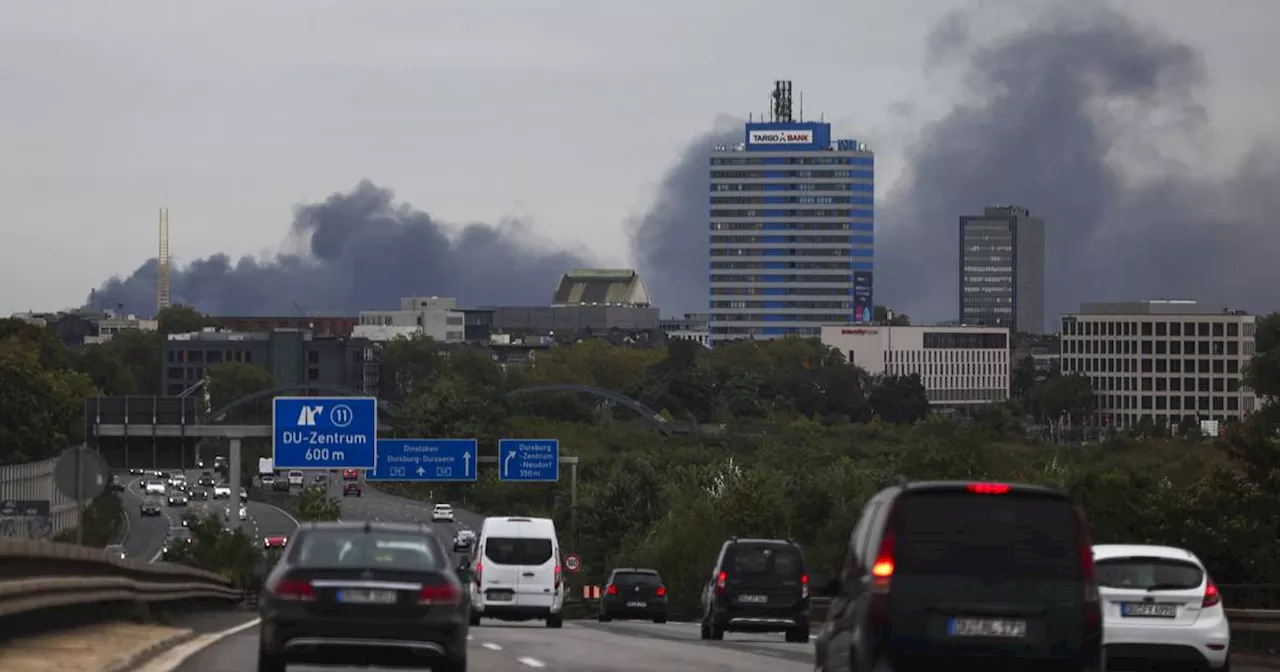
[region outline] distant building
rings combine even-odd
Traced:
[[[49,313],[20,313],[11,315],[12,319],[19,319],[33,325],[51,329],[57,339],[67,347],[77,347],[108,342],[115,335],[126,330],[155,331],[158,327],[158,320],[142,318],[112,310],[82,309],[67,312]]]
[[[1174,427],[1185,422],[1240,420],[1259,407],[1255,393],[1244,384],[1244,369],[1255,352],[1256,317],[1239,311],[1213,310],[1191,301],[1156,300],[1112,303],[1084,303],[1077,313],[1061,316],[1061,371],[1088,376],[1098,399],[1093,418],[1095,424],[1125,428],[1145,420]]]
[[[456,298],[433,297],[409,297],[401,298],[399,310],[364,310],[359,312],[358,325],[353,332],[356,337],[382,342],[391,340],[397,337],[425,336],[442,343],[457,343],[465,341],[465,313],[457,308]]]
[[[246,332],[270,332],[279,329],[298,329],[311,331],[313,334],[322,336],[351,337],[359,319],[355,317],[327,316],[257,317],[223,316],[210,318],[214,325],[224,330]]]
[[[960,254],[959,273],[959,292],[960,320],[963,324],[1007,327],[1016,332],[1043,334],[1045,319],[1045,223],[1024,208],[998,206],[985,208],[983,215],[959,217]]]
[[[838,350],[850,361],[873,375],[919,375],[931,404],[940,408],[960,408],[1008,400],[1011,381],[1010,354],[1010,330],[1004,327],[827,325],[822,327],[822,343]]]
[[[705,314],[686,314],[681,318],[665,318],[660,321],[660,328],[669,340],[686,340],[696,342],[706,347],[710,347],[710,338],[709,327],[710,315]]]
[[[259,366],[270,372],[276,386],[307,384],[324,384],[351,387],[371,394],[377,392],[378,382],[377,346],[368,340],[356,338],[347,339],[315,334],[307,330],[281,329],[270,332],[229,332],[211,328],[198,332],[169,335],[164,345],[163,359],[165,395],[176,395],[205,378],[208,367],[227,362],[238,362]]]
[[[635,335],[657,331],[659,327],[659,310],[651,305],[651,299],[645,283],[636,271],[628,269],[576,269],[563,274],[547,306],[489,306],[465,310],[465,331],[469,341],[472,335],[492,337],[501,334],[515,336],[532,335],[547,336],[559,339],[604,336],[608,334]]]
[[[564,274],[557,286],[550,305],[554,307],[589,306],[619,306],[647,308],[651,306],[651,299],[646,286],[641,277],[636,271],[629,269],[575,269]]]

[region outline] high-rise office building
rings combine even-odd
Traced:
[[[1006,327],[1015,332],[1039,334],[1044,332],[1045,258],[1045,225],[1042,219],[1032,217],[1027,209],[1016,207],[997,206],[985,208],[983,215],[959,217],[960,252],[959,277],[960,323],[971,325]]]
[[[744,338],[769,339],[788,335],[819,336],[823,325],[871,321],[873,309],[874,235],[874,154],[863,144],[851,139],[832,140],[831,124],[792,119],[790,82],[776,82],[770,121],[746,124],[744,142],[714,148],[710,161],[710,339],[713,344]]]

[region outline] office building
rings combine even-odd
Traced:
[[[744,338],[769,339],[788,335],[819,336],[822,325],[851,322],[870,323],[873,310],[874,236],[874,155],[864,144],[852,139],[833,140],[830,123],[796,120],[791,116],[791,82],[777,82],[770,121],[746,124],[743,143],[714,147],[710,161],[710,298],[710,336],[712,344]]]
[[[668,340],[682,340],[695,342],[706,347],[710,347],[710,335],[708,329],[710,315],[706,314],[686,314],[680,318],[665,318],[660,320],[659,327],[665,335]]]
[[[401,337],[425,336],[442,343],[456,343],[465,341],[464,313],[457,309],[456,298],[428,297],[401,297],[399,310],[364,310],[359,312],[358,323],[353,332],[354,337],[381,342]]]
[[[605,336],[611,334],[631,335],[657,331],[659,327],[659,310],[651,305],[651,300],[647,287],[639,273],[631,269],[574,269],[563,274],[550,298],[549,304],[544,306],[492,306],[465,310],[465,332],[469,341],[475,335],[548,336],[558,340]]]
[[[262,367],[271,373],[275,385],[280,387],[303,384],[324,384],[348,387],[372,394],[377,392],[378,382],[377,346],[368,340],[356,338],[347,339],[318,335],[306,330],[282,329],[269,332],[232,332],[209,328],[199,332],[169,335],[164,345],[164,394],[171,396],[177,395],[204,378],[209,367],[226,362],[238,362]]]
[[[346,338],[351,337],[359,321],[356,317],[329,315],[301,315],[293,316],[258,317],[250,316],[218,316],[209,318],[213,325],[223,330],[241,332],[270,332],[280,329],[297,329],[309,331],[316,335]]]
[[[1010,329],[1003,327],[948,326],[892,326],[828,325],[821,328],[822,343],[838,350],[851,362],[874,375],[919,375],[931,405],[937,408],[958,409],[1008,400],[1011,380]]]
[[[1239,420],[1257,408],[1256,395],[1244,385],[1243,371],[1255,351],[1256,317],[1239,311],[1210,310],[1192,301],[1153,300],[1149,301],[1082,304],[1078,312],[1061,317],[1061,364],[1063,373],[1087,375],[1097,396],[1093,424],[1125,428],[1142,421],[1144,417],[1157,424],[1176,426],[1186,422]]]
[[[959,217],[960,254],[959,303],[961,324],[1008,327],[1014,332],[1038,334],[1043,333],[1045,318],[1045,225],[1043,220],[1032,216],[1027,209],[1015,207],[998,206],[985,208],[983,215]]]

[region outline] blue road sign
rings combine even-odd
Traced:
[[[273,459],[276,469],[373,469],[376,465],[377,433],[377,400],[373,397],[274,397],[273,402]]]
[[[499,444],[499,481],[546,482],[557,482],[559,478],[559,439],[500,439]]]
[[[472,482],[477,480],[478,441],[474,439],[383,439],[378,442],[377,466],[365,475],[365,481],[395,481]]]

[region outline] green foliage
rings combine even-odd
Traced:
[[[119,543],[124,531],[124,514],[119,496],[112,492],[105,492],[89,502],[82,514],[80,526],[83,530],[82,546],[101,548],[114,543]],[[73,528],[64,531],[55,536],[53,540],[57,542],[74,543],[77,537],[77,530]]]
[[[36,461],[59,455],[67,446],[83,442],[84,436],[84,400],[97,392],[87,376],[67,368],[48,368],[46,364],[66,365],[66,359],[49,356],[37,339],[19,335],[0,339],[0,463],[6,464]],[[5,320],[10,324],[18,320]]]
[[[303,489],[299,495],[298,510],[298,519],[305,522],[328,521],[337,521],[341,514],[340,500],[327,496],[325,488],[310,486]]]
[[[176,304],[161,310],[157,316],[159,335],[166,336],[170,334],[196,332],[213,325],[212,321],[206,316],[189,306],[181,304]]]
[[[264,559],[263,551],[252,537],[238,530],[227,530],[216,516],[202,517],[191,514],[185,519],[192,536],[191,543],[171,547],[166,555],[166,561],[183,564],[213,572],[232,579],[238,587],[248,587],[255,583],[255,571]]]

